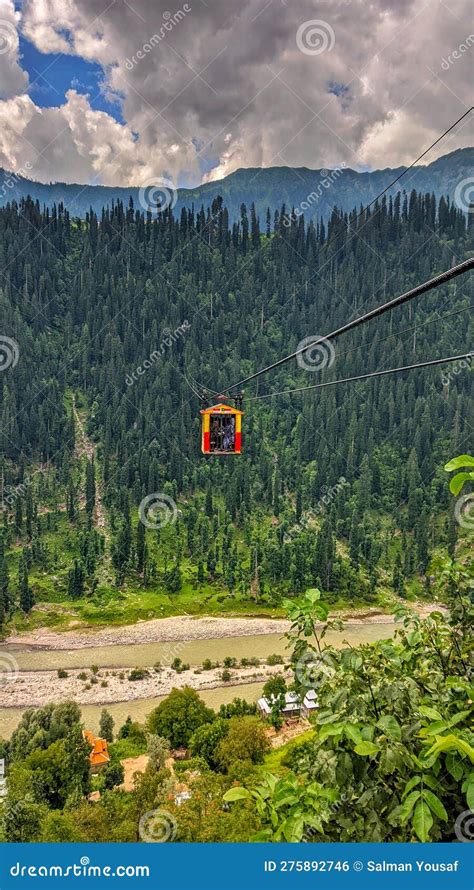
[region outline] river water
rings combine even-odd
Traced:
[[[20,670],[47,670],[99,667],[149,667],[159,661],[163,664],[168,664],[176,657],[192,665],[200,665],[205,658],[222,663],[225,657],[248,658],[255,656],[263,660],[270,654],[288,655],[286,638],[278,634],[263,634],[250,636],[236,636],[205,640],[117,645],[86,648],[78,650],[42,650],[32,647],[3,645],[0,649],[14,657]],[[329,632],[326,641],[340,648],[346,640],[353,646],[391,637],[394,632],[394,622],[388,621],[377,623],[355,624],[348,623],[342,632]],[[226,686],[200,692],[207,704],[216,708],[238,696],[256,702],[262,689],[263,683],[251,683],[232,687]],[[107,709],[114,717],[117,729],[129,715],[135,720],[142,722],[150,711],[160,702],[160,697],[107,704]],[[14,708],[0,708],[0,737],[8,737],[19,722],[24,709]],[[83,718],[88,728],[97,731],[101,711],[104,705],[81,705]]]

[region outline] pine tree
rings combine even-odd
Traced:
[[[108,710],[102,709],[100,717],[99,730],[100,737],[105,739],[107,742],[112,743],[113,741],[113,731],[115,722],[112,716]]]
[[[31,611],[34,603],[34,599],[29,584],[28,569],[27,558],[24,550],[19,562],[18,588],[20,609],[27,614]]]

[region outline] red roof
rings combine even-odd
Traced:
[[[108,763],[110,760],[110,756],[108,752],[108,746],[107,742],[104,738],[96,737],[93,734],[90,730],[84,730],[83,735],[87,742],[91,745],[92,749],[89,757],[91,765],[102,765]]]

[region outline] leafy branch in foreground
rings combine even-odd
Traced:
[[[330,652],[333,673],[330,678],[322,671],[317,684],[319,707],[314,723],[314,737],[290,750],[282,764],[292,770],[281,778],[269,774],[255,788],[234,787],[227,792],[226,800],[253,799],[264,828],[253,840],[405,841],[409,840],[432,841],[455,840],[455,819],[462,811],[474,808],[474,757],[472,657],[472,626],[474,611],[469,594],[473,576],[472,568],[445,561],[438,569],[451,593],[449,613],[434,611],[425,619],[403,607],[395,615],[400,624],[393,640]],[[328,658],[316,622],[327,617],[327,609],[313,590],[297,606],[292,602],[289,612],[295,660],[306,654],[309,646],[322,658]],[[460,465],[456,460],[446,465],[450,470]],[[466,467],[466,456],[457,460]],[[314,635],[317,644],[307,642]]]

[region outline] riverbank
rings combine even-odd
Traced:
[[[196,617],[184,615],[140,621],[135,624],[91,629],[83,628],[78,629],[72,628],[59,631],[47,628],[11,635],[3,642],[9,646],[23,646],[54,650],[70,650],[97,647],[167,642],[178,642],[216,639],[228,637],[274,634],[284,635],[290,628],[290,621],[280,618],[256,617]],[[330,617],[343,619],[347,628],[363,625],[394,623],[394,617],[376,608],[371,609],[344,611],[332,613]],[[435,609],[439,610],[444,608],[438,604],[418,603],[408,604],[423,617]]]
[[[155,670],[152,666],[141,670],[145,675],[138,679],[129,679],[133,674],[128,670],[68,671],[66,677],[59,678],[57,671],[24,671],[4,679],[0,689],[0,708],[13,708],[41,707],[46,703],[55,703],[66,700],[74,700],[80,705],[103,705],[166,696],[174,688],[187,685],[199,692],[220,687],[229,687],[252,683],[262,683],[277,672],[289,676],[290,666],[281,665],[265,665],[234,668],[229,671],[230,679],[223,682],[222,667],[205,671],[194,667],[179,673],[168,666]]]

